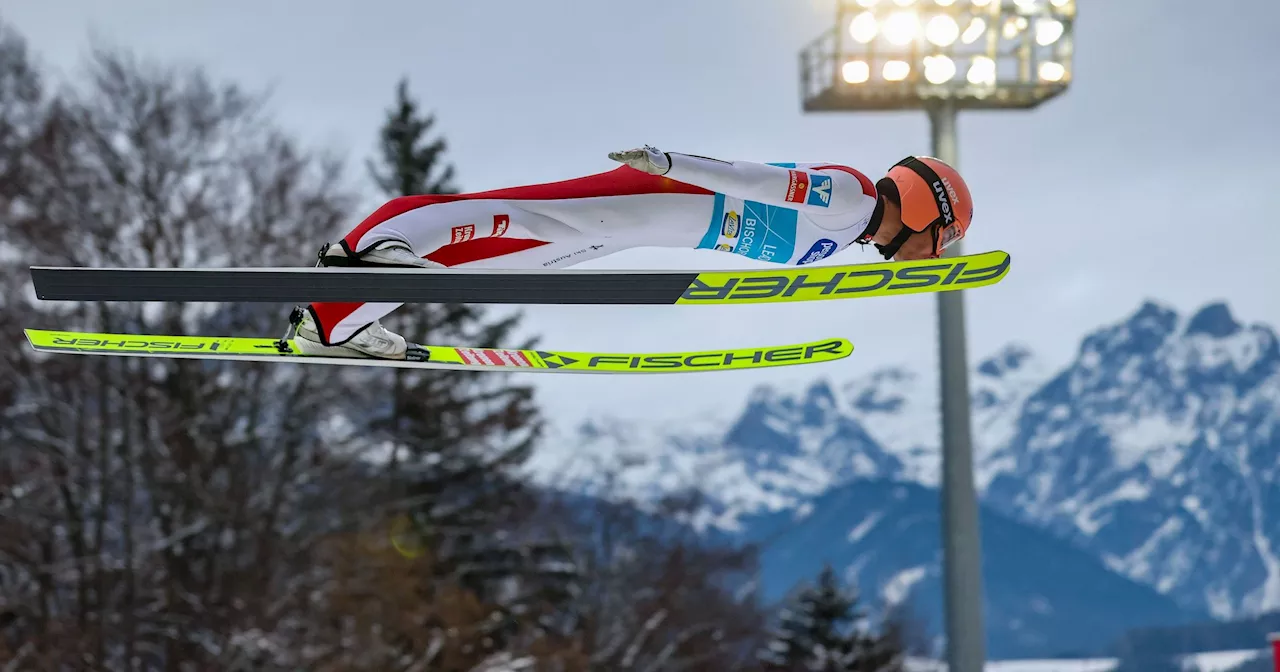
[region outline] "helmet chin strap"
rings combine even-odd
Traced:
[[[886,260],[890,260],[893,256],[897,254],[902,245],[916,232],[903,224],[901,229],[887,245],[874,244],[876,248],[883,256]]]
[[[890,180],[888,186],[883,183],[887,180],[883,179],[879,185],[877,202],[867,226],[862,233],[854,242],[863,245],[871,243],[872,239],[879,230],[883,222],[886,198],[886,191],[896,192],[896,188]],[[887,260],[891,259],[914,232],[909,227],[902,225],[901,229],[887,245],[873,244],[879,252]],[[888,190],[884,187],[895,187]]]

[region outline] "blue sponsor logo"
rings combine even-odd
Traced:
[[[810,176],[811,183],[807,200],[807,204],[815,206],[826,207],[830,205],[832,194],[832,177],[826,176],[811,173]]]
[[[837,245],[834,241],[827,239],[819,239],[797,263],[797,265],[802,265],[812,263],[827,257],[835,251]]]

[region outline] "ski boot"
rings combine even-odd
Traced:
[[[327,345],[310,311],[296,306],[290,314],[288,331],[275,345],[283,352],[291,351],[291,342],[305,355],[344,357],[358,357],[395,360],[428,361],[429,351],[416,344],[410,343],[402,336],[388,330],[378,320],[366,325],[341,344]],[[399,241],[385,241],[377,244],[357,257],[349,256],[343,246],[326,243],[319,251],[317,267],[383,266],[429,268],[444,268],[439,264],[419,257],[405,244]]]
[[[327,345],[311,313],[301,307],[296,307],[290,312],[288,329],[283,337],[276,342],[277,349],[285,353],[292,352],[294,347],[302,354],[312,356],[347,357],[413,361],[429,361],[430,351],[419,345],[408,342],[403,337],[388,330],[377,320],[358,330],[351,338],[337,345]]]
[[[445,266],[417,256],[406,243],[396,240],[388,240],[376,244],[366,251],[356,256],[350,255],[342,245],[326,243],[320,250],[317,266],[326,267],[381,266],[439,269]]]

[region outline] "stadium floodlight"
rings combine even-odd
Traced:
[[[801,52],[804,109],[809,112],[855,110],[900,110],[942,105],[959,109],[1031,109],[1065,91],[1071,82],[1073,62],[1073,23],[1077,9],[1073,0],[837,0],[837,29]],[[944,76],[953,66],[960,76]]]
[[[883,76],[886,81],[903,81],[910,75],[911,71],[910,64],[905,61],[897,60],[886,61],[883,67]]]
[[[925,76],[926,80],[933,84],[942,84],[952,79],[956,75],[957,69],[954,61],[948,57],[943,55],[936,55],[924,58]]]
[[[934,45],[940,47],[949,47],[960,37],[960,30],[958,22],[951,16],[944,14],[938,14],[929,19],[925,27],[925,35],[927,40]]]
[[[899,47],[907,46],[916,40],[920,31],[919,16],[916,12],[907,10],[900,10],[889,15],[883,22],[882,32],[886,41],[892,45]]]
[[[852,84],[864,83],[870,79],[870,69],[869,64],[864,61],[848,61],[842,67],[842,74],[845,81]]]
[[[985,20],[981,17],[974,16],[970,21],[968,26],[961,35],[961,41],[966,45],[971,44],[981,37],[985,36],[987,28]]]
[[[1063,34],[1065,30],[1062,22],[1052,19],[1041,19],[1036,22],[1036,43],[1041,46],[1049,46],[1059,39]]]
[[[956,116],[960,110],[1032,109],[1065,92],[1072,78],[1076,0],[836,0],[835,27],[800,52],[802,103],[805,112],[926,110],[932,123],[932,155],[957,166]],[[982,672],[985,660],[978,512],[973,474],[963,292],[944,292],[937,295],[941,378],[943,543],[945,604],[948,669],[952,672]],[[946,256],[961,254],[961,244],[954,244],[945,251]]]
[[[856,41],[863,44],[869,43],[876,38],[879,32],[879,24],[874,14],[869,11],[865,11],[855,17],[850,23],[850,35]]]

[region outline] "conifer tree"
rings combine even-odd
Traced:
[[[495,372],[390,370],[370,374],[387,377],[371,388],[388,391],[375,402],[370,436],[381,436],[397,447],[389,466],[402,509],[398,521],[412,523],[399,529],[399,543],[428,557],[424,566],[447,583],[460,585],[496,609],[488,618],[493,628],[486,641],[499,648],[526,622],[563,598],[572,574],[567,548],[521,534],[537,497],[516,474],[541,433],[542,423],[529,385],[513,384],[507,375]],[[371,177],[388,198],[413,195],[458,193],[453,166],[445,162],[446,140],[432,134],[436,121],[409,93],[407,81],[401,80],[381,131],[378,158],[367,163]],[[385,319],[387,327],[414,342],[473,346],[530,348],[533,343],[509,343],[520,316],[490,317],[481,306],[462,304],[407,304]]]
[[[778,627],[759,657],[764,669],[774,672],[900,672],[903,668],[903,649],[898,629],[889,622],[880,633],[870,631],[868,615],[861,609],[856,591],[843,585],[829,564],[820,572],[815,586],[804,588],[780,613]]]

